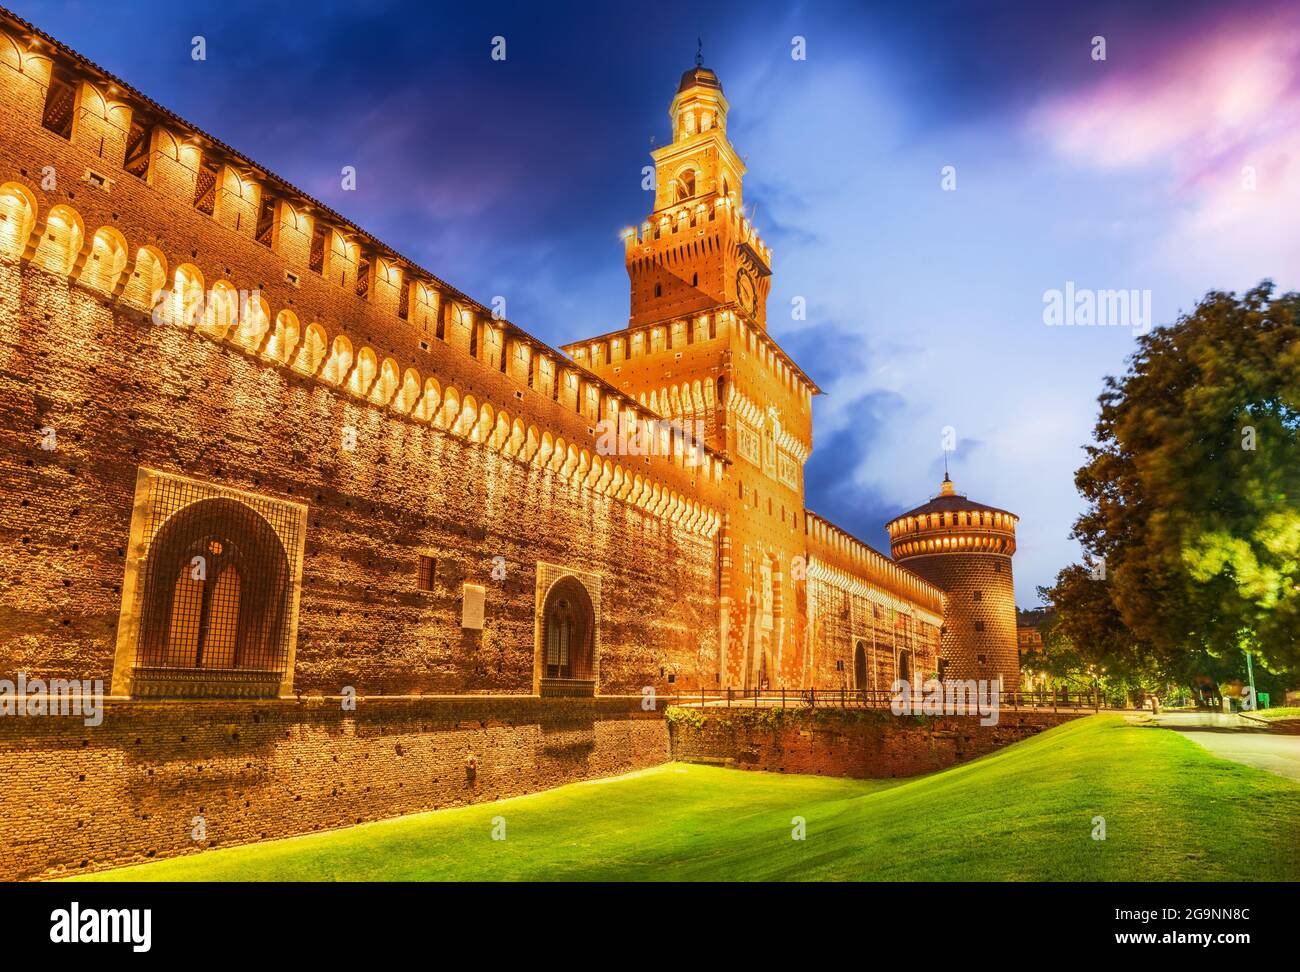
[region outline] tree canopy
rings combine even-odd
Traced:
[[[1173,674],[1204,653],[1223,658],[1251,647],[1273,671],[1300,670],[1300,317],[1300,294],[1274,295],[1267,280],[1243,295],[1211,291],[1190,314],[1139,337],[1126,375],[1106,378],[1093,444],[1085,447],[1088,461],[1076,474],[1076,485],[1089,506],[1072,531],[1089,556],[1093,566],[1067,568],[1046,592],[1071,640],[1091,657],[1140,670],[1154,664]]]

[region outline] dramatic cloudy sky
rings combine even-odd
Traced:
[[[1044,292],[1065,287],[1150,290],[1155,322],[1171,321],[1211,288],[1240,290],[1267,276],[1286,289],[1297,287],[1300,242],[1300,4],[1154,2],[1022,3],[770,4],[759,2],[596,4],[337,3],[5,0],[19,13],[340,211],[482,301],[506,295],[511,319],[554,344],[625,324],[628,292],[617,231],[642,219],[652,201],[639,182],[652,140],[668,138],[667,106],[699,36],[732,104],[730,136],[750,166],[744,200],[776,254],[769,329],[829,393],[815,403],[815,449],[808,472],[808,506],[883,548],[883,521],[933,494],[942,475],[941,429],[957,430],[951,470],[960,490],[1022,515],[1016,570],[1020,604],[1079,553],[1067,534],[1080,505],[1071,480],[1092,429],[1102,377],[1121,371],[1134,343],[1130,328],[1054,328],[1043,324]],[[358,167],[358,191],[340,191],[343,164]],[[807,298],[807,321],[789,319],[793,297]],[[207,61],[190,59],[193,36],[207,38]],[[506,61],[489,58],[493,35],[506,38]],[[942,167],[955,166],[957,191],[941,190]],[[806,37],[807,60],[790,58],[793,36]],[[1092,59],[1095,36],[1105,37],[1106,60]]]

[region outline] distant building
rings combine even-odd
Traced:
[[[1017,645],[1021,671],[1036,667],[1043,654],[1042,626],[1050,619],[1051,613],[1047,608],[1039,609],[1017,609]]]

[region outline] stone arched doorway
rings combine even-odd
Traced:
[[[178,510],[161,525],[151,542],[144,565],[139,629],[133,674],[135,695],[275,695],[288,664],[293,582],[288,555],[274,528],[255,509],[233,498],[220,497],[200,500]]]
[[[566,575],[555,582],[546,595],[541,616],[541,653],[540,694],[544,696],[588,696],[595,694],[595,611],[591,597],[582,582],[572,575]]]
[[[860,640],[856,642],[854,657],[854,689],[860,691],[865,690],[868,686],[869,679],[865,643]]]

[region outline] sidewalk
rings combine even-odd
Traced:
[[[1210,712],[1165,713],[1152,717],[1152,721],[1163,728],[1183,733],[1213,754],[1247,765],[1300,781],[1300,736],[1270,732],[1266,725],[1241,715]]]

